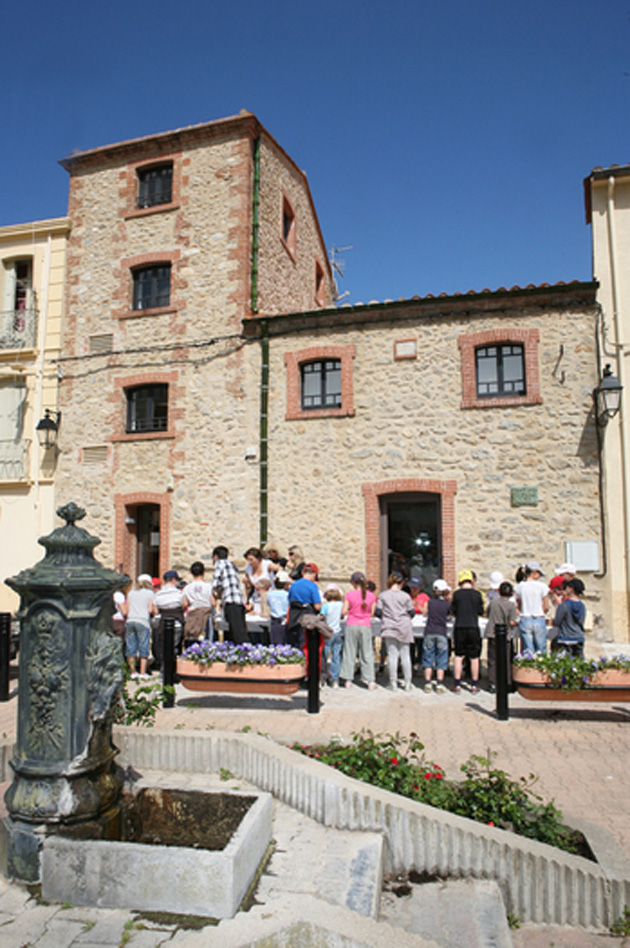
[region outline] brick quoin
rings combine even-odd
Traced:
[[[462,334],[457,338],[461,353],[462,387],[462,408],[490,408],[542,404],[538,359],[539,330],[535,328],[531,329],[517,328],[497,328],[471,334]],[[522,396],[514,396],[491,398],[477,398],[476,381],[475,350],[480,347],[493,344],[511,344],[523,344],[526,376],[526,394]]]
[[[366,571],[369,578],[379,583],[381,572],[380,524],[381,513],[380,506],[381,497],[394,497],[398,494],[417,493],[439,494],[441,502],[441,521],[442,533],[441,542],[443,577],[453,589],[456,580],[455,565],[455,528],[454,505],[457,484],[455,480],[442,480],[415,478],[399,478],[373,483],[366,483],[362,485],[365,507],[366,558]]]

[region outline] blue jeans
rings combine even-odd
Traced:
[[[431,634],[424,636],[422,659],[423,668],[431,668],[436,667],[437,670],[446,670],[448,667],[448,641],[447,636]]]
[[[519,631],[521,638],[521,648],[523,651],[538,652],[546,653],[546,622],[544,617],[521,616],[519,623]]]
[[[132,620],[126,623],[125,634],[125,653],[128,658],[135,658],[138,654],[142,658],[148,658],[150,641],[150,628],[140,623]]]
[[[330,639],[326,641],[324,648],[326,659],[329,663],[329,677],[331,681],[338,681],[340,673],[341,660],[344,638],[343,632],[337,632]]]

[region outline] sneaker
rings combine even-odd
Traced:
[[[490,694],[495,694],[496,692],[496,686],[493,684],[489,684],[488,686],[488,690]]]
[[[353,686],[353,682],[349,680],[346,680],[345,684],[345,688],[347,689],[351,689]]]
[[[407,682],[405,682],[404,687],[405,692],[410,692],[413,690],[413,686],[411,681]]]
[[[339,681],[337,680],[333,680],[331,683],[331,687],[334,689],[338,689],[339,687]]]
[[[436,689],[435,689],[437,694],[443,694],[447,692],[447,689],[445,685],[441,683],[440,683],[436,685]]]
[[[472,685],[471,689],[471,693],[476,694],[479,692],[479,687],[476,685]]]
[[[433,692],[433,686],[431,682],[426,682],[424,686],[424,692],[429,694]]]
[[[370,681],[367,685],[368,690],[372,691],[377,689],[377,685],[374,681]]]
[[[455,685],[452,690],[454,694],[460,694],[461,692],[461,686],[457,685]]]
[[[394,682],[389,684],[388,685],[387,687],[389,691],[397,692],[396,691],[398,690],[398,686],[396,682]]]
[[[134,680],[136,680],[141,679],[139,673],[135,672],[135,671],[131,673],[130,678]]]

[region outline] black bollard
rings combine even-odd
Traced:
[[[5,702],[9,700],[9,675],[10,653],[10,635],[11,617],[10,613],[0,613],[0,702]]]
[[[307,632],[308,677],[307,685],[308,689],[307,710],[309,714],[318,714],[320,709],[319,688],[319,642],[320,634],[316,629],[310,628]]]
[[[164,691],[163,701],[163,708],[174,708],[175,653],[174,639],[175,625],[175,619],[171,617],[163,619],[162,654],[162,664],[163,688],[170,686],[169,692]]]
[[[509,720],[508,691],[508,627],[504,624],[496,624],[495,629],[496,682],[496,715],[498,720],[503,721]]]

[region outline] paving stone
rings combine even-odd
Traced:
[[[70,920],[63,918],[63,913],[58,912],[55,916],[51,917],[46,924],[45,930],[40,937],[32,942],[38,948],[68,948],[83,931],[83,925],[79,922]]]
[[[127,923],[135,920],[133,914],[126,910],[117,909],[103,910],[103,915],[99,918],[94,927],[78,935],[76,939],[77,944],[85,945],[85,943],[96,944],[110,948],[119,944]],[[125,868],[121,866],[121,873]]]

